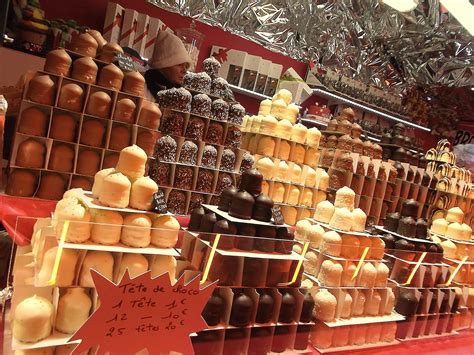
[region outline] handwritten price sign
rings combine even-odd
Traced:
[[[72,336],[71,341],[83,340],[72,354],[78,354],[96,345],[100,346],[97,354],[113,354],[135,353],[147,347],[149,354],[165,353],[175,351],[185,354],[192,354],[193,350],[189,335],[205,328],[207,323],[202,319],[201,313],[216,284],[212,284],[200,289],[199,277],[195,278],[186,285],[182,276],[173,286],[167,273],[151,280],[149,271],[133,279],[126,272],[120,283],[116,285],[92,270],[92,275],[100,301],[100,306],[80,329]]]

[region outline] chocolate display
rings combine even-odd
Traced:
[[[176,159],[177,144],[175,140],[170,136],[164,136],[159,139],[156,143],[154,157],[159,161],[170,162],[174,162]]]
[[[183,114],[176,112],[168,112],[162,120],[160,129],[163,134],[168,134],[176,136],[184,136],[184,122],[185,118]]]
[[[223,298],[219,295],[219,289],[216,288],[213,292],[211,296],[203,309],[202,316],[206,322],[208,326],[215,326],[219,323],[223,316],[225,311],[225,302]]]
[[[281,323],[290,323],[294,321],[295,320],[296,304],[296,300],[294,296],[290,293],[288,289],[284,289],[282,292],[283,296],[282,298],[278,321]]]
[[[207,73],[203,72],[196,73],[188,72],[184,77],[184,81],[183,86],[191,90],[197,91],[202,93],[209,94],[211,89],[211,77]]]
[[[218,77],[217,77],[212,80],[211,89],[211,94],[218,97],[225,98],[228,94],[229,85],[225,79]]]
[[[225,101],[221,99],[217,99],[212,102],[211,111],[211,118],[218,121],[226,121],[228,120],[229,108],[229,104]]]
[[[192,167],[184,166],[176,166],[174,180],[174,187],[177,188],[187,190],[191,190],[192,188],[193,181],[194,175],[194,171]]]
[[[190,92],[183,88],[172,88],[168,90],[159,91],[157,95],[157,101],[162,108],[167,108],[183,112],[190,112],[191,108],[192,96]]]
[[[245,152],[242,158],[242,160],[240,166],[240,173],[242,174],[243,172],[252,168],[255,162],[253,155],[247,152]]]
[[[198,173],[197,183],[196,186],[196,190],[202,192],[210,193],[212,190],[214,174],[213,172],[208,170],[202,169],[200,169]]]
[[[196,165],[197,161],[198,148],[196,144],[194,142],[190,141],[185,141],[181,147],[179,158],[179,162],[184,164],[195,165]]]
[[[165,163],[154,161],[153,160],[150,164],[150,176],[158,185],[163,186],[170,186],[171,184],[171,165]]]
[[[202,140],[204,135],[205,123],[201,118],[192,116],[189,120],[186,128],[185,137],[197,140]]]
[[[203,61],[202,64],[203,70],[213,79],[217,77],[218,77],[218,73],[221,66],[221,65],[217,59],[213,56],[211,56]]]
[[[237,232],[237,227],[233,223],[228,221],[224,219],[221,219],[216,222],[213,227],[213,233],[216,234],[222,234],[219,244],[219,248],[224,250],[228,249],[232,249],[234,246],[234,236]],[[214,235],[210,238],[213,243]]]
[[[169,212],[179,215],[183,215],[185,214],[186,204],[186,196],[184,192],[176,190],[172,190],[169,194],[168,196],[167,203]]]
[[[190,216],[190,220],[188,226],[188,230],[191,231],[198,231],[200,230],[201,222],[202,219],[205,214],[205,212],[204,208],[200,206],[195,208],[191,210]]]
[[[207,144],[204,148],[202,155],[201,162],[201,166],[211,168],[215,168],[217,163],[217,150],[214,146],[208,145]]]
[[[217,122],[210,122],[207,131],[205,138],[205,141],[212,144],[216,144],[221,145],[223,142],[224,129],[223,125]]]
[[[227,132],[224,145],[233,148],[239,148],[241,144],[242,134],[239,128],[234,126],[229,126],[227,130]]]
[[[256,169],[252,169],[245,171],[242,175],[240,184],[240,188],[250,193],[251,195],[256,196],[260,194],[262,190],[263,175]]]
[[[255,199],[255,203],[253,209],[252,218],[258,220],[266,222],[270,222],[270,221],[272,217],[272,209],[274,204],[272,199],[267,195],[263,194],[261,194]]]
[[[252,212],[255,201],[251,194],[244,190],[245,191],[239,191],[235,194],[230,206],[229,213],[233,217],[244,219],[252,219]]]
[[[198,94],[193,97],[191,113],[199,116],[208,117],[211,115],[212,100],[205,94]]]
[[[220,173],[218,176],[217,185],[215,191],[215,192],[219,194],[220,193],[225,189],[233,185],[233,180],[231,176],[227,173]]]
[[[261,324],[268,323],[272,320],[274,311],[274,300],[270,293],[268,293],[266,289],[258,289],[259,296],[259,300],[257,308],[256,322]]]
[[[412,292],[406,291],[401,294],[395,306],[395,309],[398,313],[407,317],[412,316],[416,314],[416,310],[418,306],[418,300],[414,294]]]
[[[416,201],[412,199],[403,202],[401,213],[402,216],[416,218],[418,213],[419,207],[419,203]]]
[[[250,324],[252,310],[254,305],[252,299],[240,290],[236,290],[236,294],[234,296],[229,324],[238,327],[244,327]]]
[[[242,125],[244,114],[245,116],[245,109],[242,105],[238,104],[234,104],[229,107],[228,121],[230,122],[238,125]]]
[[[190,211],[206,203],[206,199],[205,195],[196,193],[192,193],[191,196],[189,204],[189,208],[188,210]]]
[[[224,190],[223,190],[220,196],[220,200],[219,203],[218,208],[223,211],[229,211],[231,203],[235,195],[238,191],[235,187],[230,187]]]
[[[235,158],[236,160],[235,153],[230,149],[225,149],[223,152],[221,159],[220,166],[220,170],[224,170],[226,171],[233,172],[235,168]]]

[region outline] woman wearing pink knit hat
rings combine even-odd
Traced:
[[[147,96],[154,99],[158,91],[169,89],[175,87],[180,87],[183,83],[184,77],[192,61],[181,39],[169,31],[160,31],[157,36],[152,57],[149,61],[150,68],[145,74],[145,78],[148,91]]]

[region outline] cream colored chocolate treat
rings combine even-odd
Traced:
[[[389,269],[385,263],[379,263],[376,267],[376,273],[377,271],[375,282],[375,287],[386,287],[389,274]]]
[[[318,256],[315,251],[309,249],[305,255],[306,260],[303,263],[305,273],[315,276],[317,275],[317,266]],[[293,248],[293,251],[301,255],[302,250],[300,245],[296,244],[295,244]]]
[[[344,318],[350,318],[351,316],[352,302],[352,298],[349,292],[343,291],[344,295],[343,301],[343,305],[341,313],[341,317]]]
[[[295,186],[291,186],[290,189],[288,196],[287,203],[291,205],[298,205],[299,200],[300,196],[300,190],[299,188]]]
[[[296,183],[301,183],[301,178],[302,170],[300,166],[296,164],[293,164],[291,176],[291,182]]]
[[[322,263],[319,273],[318,278],[322,285],[329,286],[340,286],[343,269],[342,265],[332,260],[328,259]]]
[[[88,296],[83,288],[68,288],[66,292],[59,300],[55,323],[55,329],[66,334],[73,334],[86,322],[89,316],[92,304],[90,297]]]
[[[368,262],[369,263],[365,263],[361,270],[361,273],[359,281],[359,286],[368,288],[372,288],[376,285],[375,284],[377,273],[377,271],[373,264]]]
[[[365,309],[364,313],[369,316],[377,316],[379,313],[381,301],[381,297],[379,292],[377,291],[373,291],[372,295],[366,303],[365,305]]]
[[[76,267],[78,259],[77,251],[73,249],[62,249],[59,267],[54,284],[59,287],[65,287],[72,286],[74,280]],[[58,251],[58,247],[53,247],[44,254],[42,263],[37,278],[39,285],[47,285],[51,278],[56,258]]]
[[[380,341],[381,334],[383,327],[382,323],[373,323],[368,325],[368,327],[366,335],[366,342],[370,344],[381,342]]]
[[[313,191],[308,189],[305,189],[303,194],[301,203],[305,206],[311,208],[313,207]],[[309,216],[309,218],[311,214],[310,212]]]
[[[346,186],[344,186],[336,191],[335,203],[334,204],[336,208],[346,208],[350,210],[351,212],[354,208],[354,205],[355,193],[352,189]]]
[[[285,89],[281,89],[277,92],[276,97],[276,99],[280,99],[284,101],[286,105],[289,105],[291,103],[292,99],[292,94],[289,90]]]
[[[321,190],[326,191],[328,187],[329,183],[329,176],[327,172],[321,169],[320,169],[321,171],[319,179],[318,189]]]
[[[94,177],[94,181],[92,189],[92,193],[94,197],[98,198],[99,194],[102,189],[103,180],[109,175],[115,172],[115,168],[109,168],[107,169],[103,169],[97,172]]]
[[[397,327],[397,323],[395,322],[385,322],[387,323],[383,323],[383,329],[381,333],[381,338],[380,340],[384,342],[392,342],[395,340]]]
[[[272,179],[273,175],[274,165],[273,161],[269,158],[265,157],[260,159],[256,162],[256,167],[260,172],[263,175],[264,179]]]
[[[359,249],[359,257],[363,257],[362,256],[364,252],[365,248],[369,248],[369,252],[367,253],[366,258],[370,258],[372,245],[372,238],[371,238],[364,236],[360,236],[359,239],[360,246]]]
[[[470,226],[465,223],[463,223],[462,226],[462,239],[466,241],[467,241],[471,240],[472,236],[472,230]]]
[[[461,260],[465,257],[468,256],[469,256],[469,249],[468,245],[464,244],[458,244],[456,247],[456,259]],[[472,267],[470,270],[470,274],[474,275],[474,270]]]
[[[281,183],[278,182],[274,183],[272,191],[272,196],[271,196],[275,203],[281,203],[284,201],[284,197],[286,192],[285,186]]]
[[[335,208],[334,214],[333,215],[329,223],[330,226],[336,229],[337,229],[345,231],[350,231],[351,228],[353,223],[353,219],[351,211],[347,208]]]
[[[146,247],[150,245],[151,239],[151,229],[152,223],[149,217],[144,214],[140,214],[134,213],[125,217],[121,236],[121,242],[126,245],[133,247]]]
[[[394,308],[395,304],[395,296],[391,288],[388,288],[387,291],[387,298],[386,303],[384,307],[384,314],[388,315],[391,314]]]
[[[327,327],[324,323],[320,322],[316,322],[316,325],[313,326],[313,330],[310,334],[310,340],[312,345],[319,349],[329,349],[332,345],[332,341],[334,333],[335,328]]]
[[[90,237],[91,223],[90,225],[91,217],[89,211],[76,199],[72,198],[70,204],[60,209],[56,209],[55,218],[57,222],[56,231],[57,240],[61,238],[65,224],[65,221],[69,221],[69,225],[67,231],[65,241],[73,243],[82,243],[88,240]]]
[[[305,147],[302,145],[296,144],[293,150],[292,157],[292,161],[298,164],[303,164],[304,162],[305,151]]]
[[[462,240],[463,236],[463,229],[461,224],[457,222],[455,222],[449,224],[446,231],[446,237],[451,238],[457,240]]]
[[[346,287],[351,286],[351,287],[355,286],[356,279],[354,278],[353,280],[353,276],[356,270],[356,264],[350,261],[346,263],[346,264],[343,271],[341,281],[341,286],[345,286]]]
[[[130,180],[124,174],[120,173],[114,173],[105,177],[102,182],[101,189],[99,193],[99,200],[103,205],[116,208],[125,208],[129,205],[131,186]]]
[[[352,345],[362,345],[366,344],[366,336],[368,328],[368,325],[359,325],[355,327],[351,327],[351,330],[349,343]]]
[[[276,132],[276,136],[287,139],[291,136],[293,125],[288,119],[281,119],[277,124]]]
[[[350,259],[357,259],[359,254],[359,247],[360,245],[359,238],[355,236],[346,234],[341,235],[342,240],[341,253],[340,255],[345,258]]]
[[[257,146],[255,153],[260,155],[272,157],[274,153],[275,147],[275,139],[271,137],[269,137],[263,136],[265,137],[261,137],[258,141]]]
[[[316,187],[316,179],[317,175],[315,170],[312,168],[311,167],[307,167],[305,179],[305,185],[311,187]]]
[[[306,236],[306,240],[310,242],[310,247],[315,248],[319,248],[323,242],[323,236],[325,233],[324,229],[318,224],[313,224],[315,225],[312,225],[308,228]]]
[[[256,153],[259,140],[260,137],[258,135],[254,135],[256,136],[252,136],[249,140],[249,144],[248,142],[247,150],[252,154],[254,154]]]
[[[288,160],[290,156],[290,153],[291,147],[289,142],[285,140],[281,140],[279,146],[278,151],[276,155],[276,158],[283,160]]]
[[[144,150],[135,145],[133,145],[128,147],[121,150],[118,162],[116,168],[117,171],[122,173],[130,178],[137,179],[144,176],[145,170],[145,166],[148,158]]]
[[[446,217],[447,222],[456,222],[462,224],[464,219],[464,212],[458,207],[452,207],[454,208],[450,208],[447,212]]]
[[[158,192],[158,186],[151,178],[147,177],[142,177],[135,180],[132,185],[131,188],[130,202],[129,203],[132,208],[143,210],[150,210],[152,206],[153,194]]]
[[[381,238],[377,237],[369,238],[370,242],[371,240],[371,246],[370,251],[367,256],[370,259],[376,260],[380,260],[383,259],[384,254],[385,250],[385,243]]]
[[[352,231],[359,232],[363,232],[365,229],[366,221],[367,217],[365,213],[362,209],[358,208],[357,208],[352,211],[353,223],[351,229]]]
[[[151,243],[157,247],[164,248],[171,248],[175,246],[177,242],[180,228],[180,224],[175,217],[168,215],[164,215],[159,217],[153,222],[151,234]]]
[[[308,209],[303,209],[301,212],[300,218],[310,218],[311,216],[312,211]]]
[[[146,257],[140,254],[132,253],[127,254],[123,254],[120,263],[119,267],[118,276],[116,283],[120,281],[125,273],[125,271],[127,268],[130,278],[134,278],[144,273],[149,269],[149,265],[148,261]]]
[[[286,224],[293,225],[296,223],[297,219],[297,209],[294,207],[288,206],[284,206],[282,210],[283,216]]]
[[[308,130],[306,133],[306,144],[310,145],[312,147],[318,148],[321,136],[321,132],[315,127],[312,128],[308,129]]]
[[[304,144],[306,140],[307,128],[307,127],[299,123],[297,124],[295,124],[292,129],[291,140],[296,142],[299,143]]]
[[[307,234],[312,224],[310,221],[304,219],[297,222],[295,228],[295,238],[296,240],[305,241],[307,240]]]
[[[443,237],[446,233],[448,227],[448,223],[444,218],[440,218],[433,221],[430,230],[431,232],[436,234],[443,235]]]
[[[87,253],[82,264],[79,279],[79,285],[83,287],[94,287],[94,283],[91,274],[91,269],[93,269],[99,273],[104,277],[111,281],[113,280],[113,274],[114,258],[110,252],[102,251],[95,251],[91,250],[87,252]]]
[[[175,258],[173,256],[161,255],[155,255],[153,261],[151,265],[151,277],[153,278],[157,277],[162,274],[168,272],[171,282],[175,282],[176,276],[176,267],[177,263]]]
[[[268,195],[269,195],[269,182],[265,181],[263,181],[262,184],[262,193]]]
[[[264,99],[266,100],[261,101],[259,108],[258,115],[263,115],[261,116],[269,115],[270,113],[272,102],[272,101],[268,99]]]
[[[366,298],[365,294],[362,290],[358,290],[357,295],[354,301],[353,312],[352,311],[353,316],[360,316],[364,314],[364,306],[366,302]]]
[[[316,168],[317,165],[319,161],[320,156],[320,152],[315,148],[308,148],[305,154],[304,164],[310,166],[314,168]]]
[[[271,115],[276,117],[280,119],[287,118],[285,117],[287,105],[283,100],[279,99],[273,101],[271,106],[270,113]]]
[[[446,240],[441,243],[441,247],[443,248],[443,253],[444,257],[452,259],[456,259],[456,244],[453,242],[449,240]]]
[[[341,252],[342,240],[341,236],[336,232],[334,231],[328,231],[322,235],[322,241],[320,249],[321,251],[322,252],[328,255],[336,256],[340,256]]]
[[[297,120],[299,115],[299,111],[300,109],[297,105],[293,104],[289,104],[286,108],[284,115],[290,122],[294,124]]]
[[[321,202],[317,204],[315,212],[314,217],[315,220],[323,223],[329,223],[335,211],[335,209],[334,205],[330,202],[326,200]]]
[[[317,319],[326,322],[330,322],[334,320],[336,313],[337,304],[337,300],[335,296],[325,289],[321,289],[314,297],[315,306],[314,307],[314,314]]]
[[[122,215],[116,211],[103,210],[95,210],[93,216],[93,222],[91,230],[91,241],[101,244],[108,245],[112,245],[118,243],[120,239],[122,229],[123,219]]]
[[[262,115],[257,115],[259,116],[254,116],[252,122],[252,126],[251,124],[250,130],[252,133],[256,133],[260,132],[260,130],[261,122],[264,116]]]
[[[32,343],[37,342],[46,338],[50,335],[52,330],[53,306],[50,301],[42,297],[35,295],[32,296],[23,300],[16,306],[13,317],[12,334],[15,339],[21,342],[28,343]]]
[[[272,115],[267,115],[262,118],[260,122],[259,131],[261,133],[272,135],[275,134],[277,127],[278,122],[276,118]]]
[[[334,332],[332,341],[333,347],[341,347],[346,346],[349,344],[351,329],[353,327],[347,326],[337,327],[337,332]]]

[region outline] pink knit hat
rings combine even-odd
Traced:
[[[191,64],[192,61],[181,39],[169,31],[160,31],[157,36],[152,57],[149,62],[149,66],[154,69],[161,69],[185,63]]]

